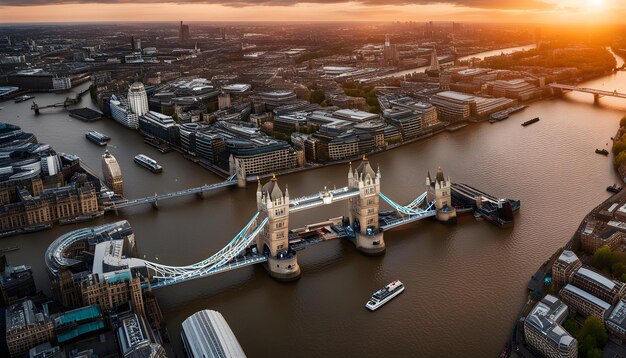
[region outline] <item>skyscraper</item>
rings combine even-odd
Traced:
[[[140,116],[141,116],[148,112],[148,101],[146,92],[143,84],[139,82],[135,82],[129,87],[128,96],[128,100],[129,108],[131,112]]]
[[[179,36],[180,40],[186,40],[190,38],[189,25],[184,25],[182,20],[181,22],[180,20]]]

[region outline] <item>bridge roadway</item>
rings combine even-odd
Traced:
[[[293,199],[290,199],[289,208],[289,212],[297,212],[340,201],[346,200],[351,198],[359,196],[359,189],[344,187],[343,188],[335,189],[328,191],[326,190],[319,193]]]
[[[199,187],[191,188],[175,192],[136,199],[110,205],[105,208],[105,211],[110,211],[145,204],[156,203],[160,201],[185,196],[195,194],[199,194],[225,187],[237,185],[237,181],[235,175],[233,175],[225,181],[209,185],[204,185]]]
[[[554,89],[566,90],[570,91],[574,91],[592,94],[596,96],[608,96],[620,98],[626,98],[626,94],[615,91],[611,92],[611,91],[600,90],[589,88],[560,84],[556,83],[552,83],[548,85]]]

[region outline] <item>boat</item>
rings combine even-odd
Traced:
[[[605,155],[603,156],[608,156],[609,152],[605,149],[595,149],[595,153],[598,154]]]
[[[501,121],[506,119],[509,118],[510,114],[512,114],[522,110],[528,107],[527,105],[517,105],[510,108],[500,111],[494,113],[490,115],[489,123],[494,123],[497,121]]]
[[[614,193],[618,193],[622,188],[623,187],[616,185],[618,184],[614,184],[611,186],[609,186],[605,189],[608,191]]]
[[[11,246],[9,247],[1,248],[0,251],[0,253],[3,253],[15,251],[19,250],[21,248],[18,246]]]
[[[395,280],[381,289],[375,292],[370,299],[366,304],[366,308],[373,311],[385,304],[392,299],[404,291],[405,288],[402,282],[398,280]]]
[[[63,225],[72,224],[86,222],[100,217],[104,215],[104,211],[98,211],[96,212],[91,214],[81,215],[71,218],[60,219],[58,224]]]
[[[23,102],[33,98],[35,98],[35,96],[27,95],[23,95],[14,98],[14,102],[17,103]]]
[[[532,119],[524,122],[520,125],[524,126],[527,126],[534,123],[538,122],[540,120],[539,117],[536,117]]]
[[[162,166],[159,165],[156,161],[149,157],[143,154],[140,154],[134,157],[135,164],[136,163],[151,171],[155,173],[159,173],[162,172]]]
[[[105,145],[109,142],[111,138],[99,132],[93,130],[89,130],[85,135],[86,138],[95,143],[101,146]]]

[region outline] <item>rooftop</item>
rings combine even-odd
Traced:
[[[606,310],[610,309],[611,305],[610,304],[591,294],[577,287],[570,284],[568,284],[562,289],[572,293]]]
[[[611,290],[615,287],[615,283],[611,280],[595,272],[583,267],[581,267],[577,272],[577,274],[579,274],[604,286],[608,289]]]

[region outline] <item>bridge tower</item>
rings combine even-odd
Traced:
[[[435,180],[433,181],[429,171],[426,178],[427,196],[427,202],[435,202],[436,215],[436,219],[441,222],[456,222],[456,209],[452,206],[451,189],[451,181],[449,175],[447,179],[444,176],[443,169],[439,167],[436,174]]]
[[[232,174],[236,174],[237,186],[241,188],[245,188],[247,184],[245,166],[241,163],[239,159],[235,157],[231,154],[229,159],[230,173]]]
[[[363,160],[359,166],[353,171],[351,163],[348,175],[348,187],[358,189],[360,196],[349,199],[349,220],[350,226],[355,230],[355,237],[353,241],[358,250],[369,255],[380,255],[384,254],[386,250],[382,232],[379,226],[379,216],[378,218],[379,207],[380,181],[381,177],[380,170],[375,173],[367,159],[364,155]]]
[[[287,187],[283,193],[278,184],[278,180],[274,174],[271,180],[262,186],[259,179],[256,195],[257,197],[257,208],[263,214],[259,217],[266,217],[269,219],[263,230],[259,235],[257,241],[257,250],[269,258],[266,267],[270,275],[274,278],[280,281],[290,281],[298,279],[302,271],[298,265],[296,252],[289,248],[288,234],[289,228],[289,195]]]

